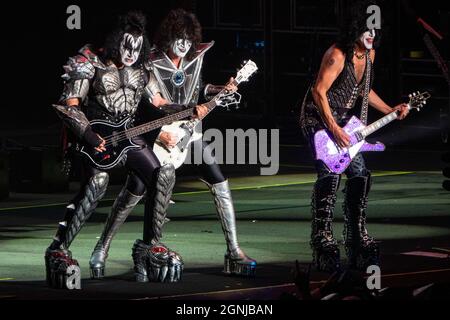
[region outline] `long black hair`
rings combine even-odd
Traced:
[[[120,44],[125,33],[129,33],[136,37],[137,36],[143,36],[143,44],[138,61],[136,63],[137,66],[142,65],[149,56],[151,47],[148,39],[146,35],[146,29],[147,21],[145,15],[140,11],[131,11],[126,14],[119,16],[116,27],[106,38],[103,48],[102,56],[105,61],[110,60],[116,63],[121,61],[120,48]]]
[[[370,16],[367,12],[367,8],[372,5],[376,5],[376,1],[372,0],[352,0],[348,2],[349,10],[347,10],[341,25],[340,32],[337,42],[337,47],[342,50],[349,60],[353,55],[353,51],[356,43],[361,35],[368,30],[367,22]],[[374,43],[374,47],[375,49],[379,47],[381,39],[381,29],[376,29],[376,37]]]
[[[192,42],[192,46],[187,55],[187,59],[191,60],[196,53],[198,47],[202,40],[202,31],[201,26],[196,16],[192,13],[188,12],[183,9],[175,9],[170,12],[161,24],[154,38],[154,43],[160,51],[167,52],[175,39],[182,39],[186,37]]]

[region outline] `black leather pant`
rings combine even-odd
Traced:
[[[204,161],[200,164],[195,164],[195,166],[199,176],[209,184],[213,185],[224,182],[226,180],[221,171],[220,167],[217,163],[214,157],[209,152],[203,153],[206,147],[207,148],[209,144],[204,141],[198,141],[194,143],[202,143],[201,149],[203,154],[203,159]],[[195,159],[196,153],[200,151],[200,148],[194,148],[194,145],[192,145],[192,154]]]
[[[138,150],[132,150],[127,153],[127,159],[125,165],[129,173],[129,179],[127,179],[127,190],[131,193],[137,196],[141,196],[145,194],[147,188],[153,188],[152,182],[153,182],[156,170],[161,167],[159,160],[151,149],[145,145],[145,143],[141,138],[136,138],[132,141],[137,144],[142,145],[142,149]],[[87,164],[84,168],[86,173],[85,176],[89,178],[91,176],[101,171],[92,167]]]
[[[213,185],[224,182],[226,180],[221,171],[220,167],[217,163],[214,158],[208,158],[200,164],[195,164],[195,168],[196,168],[199,176],[209,184]],[[146,185],[143,181],[147,178],[141,176],[146,173],[142,169],[137,171],[133,169],[127,180],[127,190],[136,195],[142,195],[145,193]],[[202,152],[208,145],[208,143],[204,142],[202,144]],[[158,163],[158,167],[160,166],[158,160],[152,151],[150,151],[152,155]],[[192,154],[195,158],[194,154],[198,148],[192,148]],[[136,164],[137,159],[131,163]]]

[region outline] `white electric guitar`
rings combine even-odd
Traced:
[[[162,166],[163,165],[171,164],[177,169],[182,166],[185,161],[188,154],[189,146],[195,141],[202,139],[201,121],[199,118],[187,121],[178,121],[162,128],[161,131],[169,133],[177,137],[177,143],[175,147],[171,148],[168,147],[158,139],[155,143],[153,149]],[[217,105],[228,108],[233,105],[238,105],[241,101],[241,96],[238,92],[230,93],[224,90],[216,96]],[[258,69],[257,65],[249,59],[245,64],[238,72],[233,84],[237,86],[241,83],[249,80],[249,79]],[[208,115],[212,111],[209,107]]]

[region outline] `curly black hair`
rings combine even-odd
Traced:
[[[146,59],[150,55],[151,46],[146,34],[146,29],[147,21],[145,15],[140,11],[131,11],[126,14],[119,16],[116,27],[106,38],[106,40],[102,49],[102,57],[105,61],[110,60],[117,64],[121,60],[120,49],[120,44],[125,33],[129,33],[135,36],[143,36],[143,44],[138,61],[136,63],[137,66],[142,66]]]
[[[367,8],[372,5],[376,5],[376,1],[372,0],[351,0],[349,4],[350,9],[348,10],[341,27],[337,43],[337,47],[343,51],[347,58],[353,57],[353,51],[356,43],[361,35],[368,30],[367,22],[370,15],[367,12]],[[381,30],[376,29],[376,37],[374,43],[374,48],[378,48],[381,40]]]
[[[154,43],[157,48],[166,53],[175,39],[184,39],[185,37],[192,42],[192,46],[187,55],[187,59],[191,60],[194,57],[199,45],[202,40],[202,31],[200,23],[195,15],[182,9],[173,9],[164,19],[154,37]]]

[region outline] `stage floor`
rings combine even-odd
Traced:
[[[44,281],[44,252],[54,234],[57,223],[62,216],[65,202],[70,199],[70,193],[54,195],[15,195],[13,199],[0,203],[0,299],[155,299],[159,298],[182,299],[277,299],[282,293],[295,291],[292,272],[295,260],[306,266],[312,260],[309,246],[310,226],[310,194],[315,176],[311,174],[287,173],[272,177],[249,176],[230,179],[237,213],[240,244],[247,254],[258,261],[257,275],[254,279],[233,278],[221,274],[225,244],[220,225],[217,219],[212,199],[204,184],[194,180],[180,181],[177,185],[168,216],[171,220],[164,227],[164,243],[182,255],[185,263],[185,272],[181,284],[138,284],[133,281],[131,250],[134,241],[142,236],[143,203],[136,208],[113,242],[107,265],[107,278],[101,281],[89,280],[88,261],[118,188],[112,188],[91,219],[74,242],[71,249],[82,270],[82,290],[70,292],[47,288]],[[450,196],[441,187],[443,178],[440,172],[400,172],[374,171],[374,183],[369,204],[368,218],[370,234],[381,241],[383,286],[398,286],[450,281]],[[336,213],[335,234],[342,240],[342,192],[340,192]],[[319,285],[328,275],[313,272],[313,285]]]

